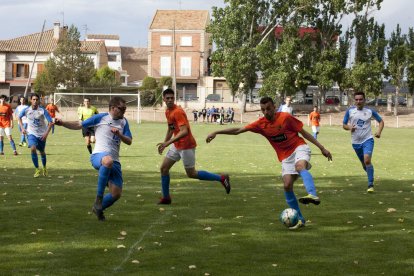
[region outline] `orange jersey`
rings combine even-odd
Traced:
[[[0,105],[0,128],[5,128],[10,127],[11,123],[12,117],[13,112],[11,106],[7,104],[2,104],[4,105]]]
[[[175,147],[180,150],[187,149],[191,149],[196,147],[196,141],[192,135],[189,122],[187,118],[186,114],[182,108],[175,105],[172,109],[167,109],[165,113],[168,123],[169,129],[173,131],[174,136],[178,134],[180,130],[180,126],[186,125],[188,129],[188,135],[182,138],[176,142],[174,142]]]
[[[306,144],[303,138],[301,138],[297,133],[303,129],[303,123],[288,113],[284,112],[276,112],[274,121],[270,121],[264,117],[263,117],[252,123],[246,126],[245,125],[245,129],[263,135],[270,143],[276,152],[279,160],[280,161],[284,160],[292,154],[298,146]]]
[[[55,118],[56,114],[56,112],[59,112],[59,110],[57,106],[53,104],[48,104],[46,107],[46,109],[51,117],[54,118]]]
[[[319,125],[320,119],[320,113],[314,111],[310,113],[309,118],[311,122],[311,125],[314,126],[319,126],[320,124]]]

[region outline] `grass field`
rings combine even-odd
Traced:
[[[122,145],[121,156],[125,184],[122,198],[106,212],[107,221],[100,223],[90,211],[95,196],[97,173],[90,165],[89,157],[80,132],[58,128],[53,136],[49,137],[47,146],[49,177],[32,178],[34,171],[28,148],[18,148],[21,155],[13,157],[9,143],[5,143],[5,156],[0,156],[1,171],[0,188],[0,275],[107,275],[112,274],[131,275],[411,275],[414,270],[414,193],[414,156],[412,152],[413,129],[385,129],[382,138],[376,141],[373,162],[375,168],[376,190],[374,194],[366,194],[366,177],[350,145],[350,134],[337,127],[323,127],[319,139],[333,154],[333,163],[328,162],[312,144],[312,171],[323,204],[316,206],[302,206],[302,211],[308,221],[306,228],[293,232],[286,229],[278,220],[279,213],[286,207],[280,175],[281,169],[273,150],[264,138],[256,134],[248,133],[237,136],[219,136],[208,146],[204,141],[207,133],[223,126],[213,125],[191,125],[198,143],[197,154],[197,168],[215,172],[228,172],[231,176],[233,190],[228,196],[218,182],[194,181],[185,177],[182,163],[176,164],[171,173],[172,206],[160,206],[156,204],[160,195],[159,165],[162,159],[157,153],[155,144],[164,139],[166,124],[132,124],[134,139],[131,146]],[[298,196],[306,194],[300,179],[296,184],[295,191]],[[17,128],[13,136],[18,140]]]

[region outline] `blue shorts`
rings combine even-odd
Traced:
[[[28,147],[36,146],[36,149],[40,151],[40,152],[44,152],[46,144],[46,140],[40,140],[42,139],[33,135],[29,134],[27,137],[28,143]]]
[[[121,169],[121,165],[119,162],[115,161],[114,160],[113,165],[108,180],[118,187],[122,189],[123,183],[122,173]],[[99,152],[101,153],[96,153],[91,155],[90,160],[93,167],[97,170],[102,166],[101,162],[103,158],[104,157],[109,155],[109,153],[105,152]]]
[[[374,140],[372,137],[361,144],[352,144],[352,146],[355,151],[357,155],[360,160],[363,160],[363,156],[366,155],[372,156],[374,148]]]

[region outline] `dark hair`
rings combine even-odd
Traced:
[[[355,97],[355,96],[360,95],[362,95],[365,100],[365,93],[363,92],[355,92],[354,95],[354,99]]]
[[[316,105],[312,107],[317,108],[319,107]]]
[[[40,101],[40,96],[36,93],[32,93],[30,97],[31,100],[33,97],[37,97]]]
[[[173,92],[175,91],[170,88],[168,88],[164,90],[163,93],[163,97],[168,94],[174,94],[172,95],[176,94]]]
[[[118,96],[116,96],[112,98],[109,103],[109,107],[115,107],[122,103],[124,104],[127,102],[124,99]]]
[[[0,94],[0,99],[2,99],[7,100],[7,96],[3,94],[1,96]]]
[[[265,104],[269,102],[271,102],[274,106],[274,102],[272,98],[267,96],[263,97],[260,99],[260,104]]]

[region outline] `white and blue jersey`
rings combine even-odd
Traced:
[[[278,112],[285,112],[290,114],[293,115],[293,107],[291,106],[287,106],[287,104],[282,104],[277,111]]]
[[[125,136],[132,138],[132,135],[130,131],[128,122],[126,118],[115,120],[112,117],[109,113],[100,113],[82,122],[82,127],[86,128],[90,127],[94,127],[95,131],[96,143],[92,154],[106,152],[111,156],[113,160],[119,162],[119,153],[121,141],[119,136],[116,135],[111,132],[111,128],[116,128]]]
[[[19,115],[19,118],[23,120],[24,116],[25,118],[26,116],[28,125],[27,129],[27,133],[36,137],[40,138],[46,133],[48,126],[48,124],[52,122],[52,119],[47,111],[43,107],[39,106],[38,107],[37,109],[33,109],[32,106],[28,106],[21,111]]]
[[[357,107],[353,106],[346,111],[343,121],[343,125],[347,125],[348,123],[352,126],[356,127],[355,131],[351,133],[352,140],[352,144],[361,144],[369,139],[373,138],[371,126],[371,118],[374,118],[377,122],[381,122],[383,120],[376,111],[365,107],[361,110],[358,110]]]

